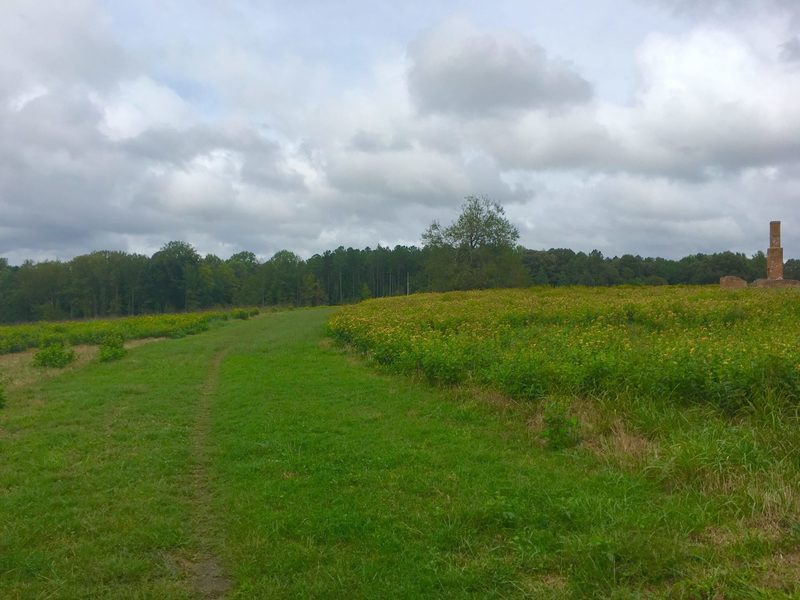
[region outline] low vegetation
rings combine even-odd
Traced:
[[[180,337],[206,331],[212,322],[223,321],[233,318],[246,318],[258,313],[258,309],[237,309],[188,313],[181,313],[80,321],[42,322],[27,324],[0,326],[0,354],[16,352],[31,348],[62,344],[76,345],[81,344],[101,344],[110,337],[128,340],[156,337]]]
[[[124,346],[124,339],[120,333],[112,333],[105,336],[99,348],[99,360],[102,362],[106,362],[122,358],[127,352]]]
[[[544,407],[542,419],[543,425],[541,435],[546,442],[549,448],[557,450],[573,447],[579,443],[580,439],[580,431],[579,422],[577,417],[568,413],[568,408],[565,404],[565,402],[550,402]]]
[[[76,356],[74,350],[65,346],[64,341],[50,341],[43,344],[33,357],[33,364],[39,367],[62,368],[74,361]]]
[[[655,307],[660,302],[707,314],[702,324],[682,316],[685,327],[715,328],[713,315],[743,304],[727,326],[737,328],[766,310],[791,313],[790,295],[721,295],[711,289],[675,290],[670,302],[666,291],[626,290],[598,292],[590,312],[591,290],[566,297],[533,290],[527,300],[506,292],[441,295],[362,304],[338,314],[329,309],[289,311],[254,320],[233,320],[204,334],[137,346],[120,362],[78,358],[70,367],[10,387],[0,420],[0,598],[256,598],[335,597],[358,598],[796,598],[800,592],[800,543],[797,399],[786,386],[738,405],[707,397],[638,395],[621,387],[564,386],[564,378],[550,379],[543,394],[504,394],[461,364],[463,355],[443,352],[464,334],[471,345],[498,343],[488,324],[493,318],[509,347],[489,346],[498,353],[526,347],[519,337],[534,331],[533,306],[577,333],[600,314],[619,316],[617,326],[647,348],[639,315],[663,316]],[[372,340],[406,340],[440,352],[436,365],[449,364],[447,378],[431,377],[419,365],[409,371],[422,377],[376,372],[374,363],[356,360],[323,337],[327,320],[334,331],[363,335],[360,347],[388,370],[407,368],[377,352]],[[548,341],[546,318],[531,346]]]

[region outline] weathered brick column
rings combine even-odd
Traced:
[[[770,280],[783,280],[783,250],[781,246],[780,233],[780,221],[770,221],[770,246],[767,253],[767,278]]]

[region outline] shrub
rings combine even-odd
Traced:
[[[5,405],[6,398],[5,393],[5,391],[1,383],[0,386],[0,409],[2,409]]]
[[[579,425],[577,418],[568,414],[567,407],[562,403],[554,402],[549,404],[545,407],[543,416],[544,428],[542,432],[542,437],[546,440],[548,447],[555,450],[568,448],[577,445],[580,440]]]
[[[117,360],[123,357],[127,352],[124,346],[124,338],[119,334],[112,333],[105,336],[101,344],[99,352],[99,360],[102,362]]]
[[[71,349],[66,347],[62,341],[51,341],[39,349],[34,356],[33,361],[35,366],[41,367],[62,368],[64,367],[75,359],[75,352]]]
[[[238,309],[233,311],[232,316],[236,319],[247,320],[251,316],[251,312],[246,309]]]

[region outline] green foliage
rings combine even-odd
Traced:
[[[164,245],[150,260],[147,271],[150,282],[150,292],[156,307],[162,310],[179,310],[197,306],[197,293],[200,282],[198,272],[201,258],[194,248],[190,244],[180,241],[173,241]]]
[[[0,326],[0,354],[23,351],[28,348],[45,346],[52,342],[68,343],[72,345],[85,344],[100,344],[110,335],[118,335],[125,339],[140,339],[154,337],[182,337],[206,331],[212,323],[228,319],[235,311],[206,311],[204,312],[152,315],[88,321],[46,322],[5,326]],[[257,313],[258,309],[236,309],[251,315]]]
[[[567,405],[563,402],[551,401],[544,407],[543,418],[543,422],[544,426],[541,434],[550,449],[556,450],[569,448],[578,444],[580,440],[580,428],[578,420],[576,417],[569,415]]]
[[[121,359],[127,352],[124,346],[124,338],[118,333],[110,333],[104,337],[99,349],[99,360],[102,362],[106,362]]]
[[[57,341],[49,341],[47,344],[42,346],[35,354],[33,358],[34,365],[39,367],[62,368],[75,360],[75,352],[71,348],[67,348],[63,342]]]
[[[462,211],[455,223],[443,229],[438,222],[433,222],[422,236],[423,242],[426,246],[450,246],[466,252],[484,247],[513,247],[519,237],[519,232],[508,220],[504,215],[504,209],[500,204],[485,197],[466,196]]]
[[[454,223],[444,228],[435,220],[422,235],[426,251],[425,271],[431,288],[438,291],[457,289],[476,289],[519,286],[527,284],[529,278],[523,266],[520,253],[515,246],[519,234],[517,230],[504,215],[504,210],[500,204],[483,197],[467,196],[460,215]]]
[[[1,409],[5,407],[6,399],[6,395],[4,386],[0,382],[0,409]]]

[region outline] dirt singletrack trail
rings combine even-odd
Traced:
[[[197,409],[197,415],[191,438],[191,451],[194,465],[192,472],[192,516],[195,538],[198,550],[196,555],[185,561],[184,567],[193,588],[202,599],[222,599],[233,587],[220,562],[213,552],[209,540],[213,537],[214,519],[209,473],[211,458],[209,450],[209,439],[212,421],[212,413],[214,394],[218,386],[220,367],[230,348],[223,348],[216,353],[210,364],[207,376],[200,392]]]

